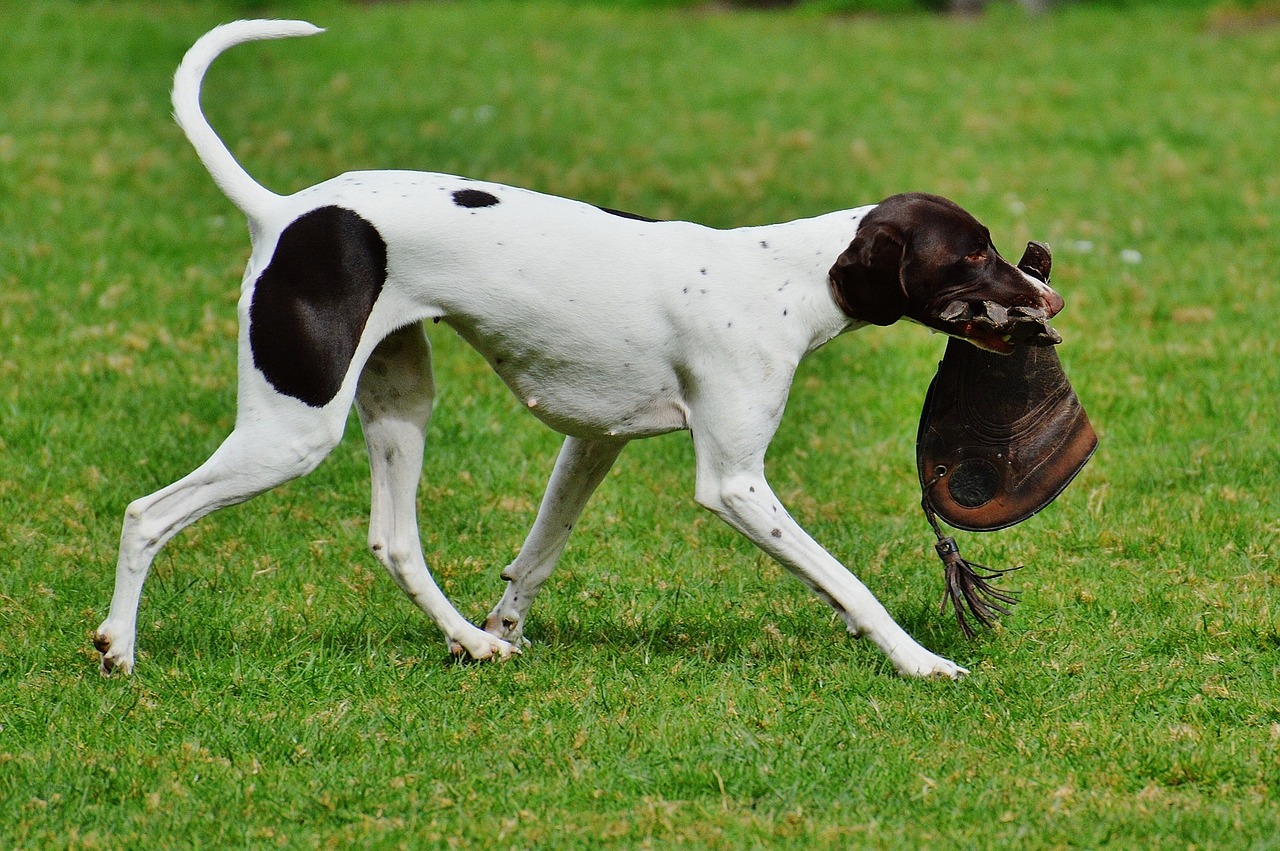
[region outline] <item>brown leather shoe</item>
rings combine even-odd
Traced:
[[[942,606],[952,603],[962,632],[972,635],[963,610],[966,606],[977,621],[988,626],[996,613],[1006,613],[1017,597],[986,582],[1005,573],[964,562],[953,539],[942,534],[934,515],[966,531],[991,531],[1019,523],[1050,504],[1087,462],[1097,445],[1097,437],[1050,341],[1060,339],[1040,318],[1028,317],[1026,324],[1042,327],[1023,329],[1024,342],[1007,355],[994,354],[952,337],[925,399],[917,437],[917,464],[923,493],[922,506],[939,539],[937,549],[947,568],[947,595]],[[1050,256],[1047,247],[1032,242],[1018,265],[1025,272],[1048,282]]]

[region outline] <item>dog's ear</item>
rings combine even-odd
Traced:
[[[903,316],[908,307],[908,296],[902,276],[905,256],[908,250],[907,239],[897,227],[882,221],[863,225],[846,251],[841,254],[828,274],[832,293],[838,306],[851,318],[883,326],[891,325]]]

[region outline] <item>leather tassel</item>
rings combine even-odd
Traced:
[[[1018,601],[1018,593],[993,586],[990,581],[1022,567],[1020,566],[1003,570],[994,570],[985,566],[968,562],[960,554],[957,542],[952,537],[939,535],[935,548],[944,565],[946,589],[940,609],[944,614],[949,603],[954,610],[958,626],[966,638],[972,639],[975,633],[966,616],[966,611],[982,626],[991,627],[998,615],[1007,615]]]
[[[966,615],[966,610],[981,626],[991,628],[998,615],[1007,615],[1018,601],[1018,593],[996,587],[989,582],[1016,570],[1023,566],[999,570],[966,561],[960,553],[958,544],[953,537],[944,535],[928,496],[940,478],[936,476],[923,487],[922,509],[937,538],[935,549],[944,566],[945,591],[939,612],[945,613],[949,603],[954,610],[958,626],[967,639],[974,638],[975,632]]]

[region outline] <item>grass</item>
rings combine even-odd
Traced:
[[[513,4],[6,3],[0,42],[0,412],[0,845],[7,847],[229,846],[1270,848],[1280,844],[1280,603],[1278,475],[1280,192],[1280,29],[1251,25],[1251,11],[1068,8],[1035,20],[1002,8],[977,21]],[[215,66],[205,93],[213,123],[266,186],[291,191],[347,168],[418,167],[511,182],[614,207],[726,226],[789,219],[921,188],[953,196],[987,223],[1010,256],[1030,237],[1056,246],[1055,283],[1067,298],[1061,356],[1103,439],[1096,458],[1051,509],[1011,531],[961,537],[967,556],[996,566],[1025,561],[1022,604],[998,629],[968,643],[936,608],[942,589],[911,466],[915,417],[943,344],[915,327],[867,330],[834,342],[805,363],[769,461],[771,480],[801,522],[865,580],[916,638],[974,670],[962,683],[905,682],[793,580],[693,504],[690,442],[680,434],[632,445],[590,506],[528,629],[535,646],[512,665],[450,665],[439,637],[364,551],[367,469],[357,428],[313,476],[197,524],[162,553],[143,597],[136,676],[101,680],[88,639],[109,601],[120,516],[127,501],[183,475],[217,446],[234,417],[234,304],[247,244],[239,214],[218,194],[168,116],[168,80],[185,47],[212,24],[247,13],[308,16],[331,30],[321,38],[241,48]],[[497,573],[522,540],[558,444],[451,333],[433,333],[441,391],[420,498],[424,543],[439,580],[464,613],[479,617],[501,593]]]

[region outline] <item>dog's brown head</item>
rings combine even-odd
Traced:
[[[988,229],[960,206],[944,198],[922,193],[895,194],[875,207],[860,222],[856,236],[829,272],[832,292],[839,307],[853,319],[885,326],[905,317],[990,351],[1006,354],[1021,343],[1056,343],[1061,338],[1045,323],[1063,308],[1062,298],[1048,286],[1049,250],[1037,243],[1030,244],[1018,268],[1004,259],[993,246]]]

